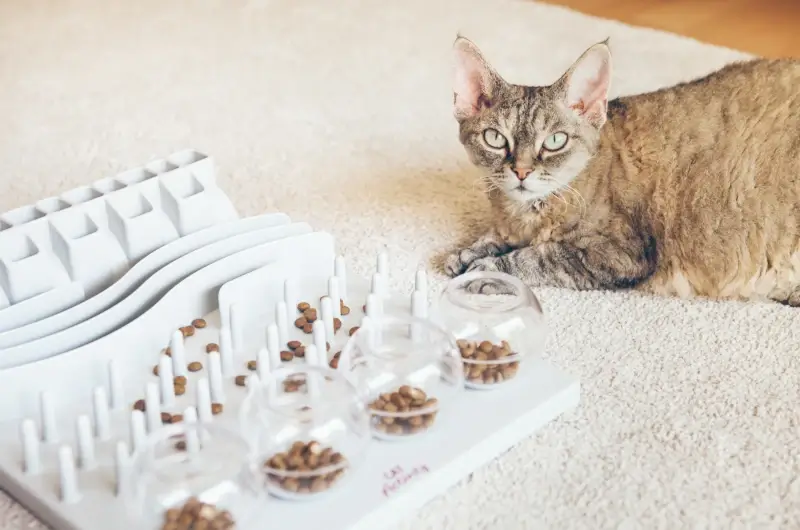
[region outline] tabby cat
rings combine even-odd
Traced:
[[[488,64],[475,44],[460,35],[455,44],[454,114],[460,128],[460,139],[473,164],[484,170],[488,196],[493,212],[493,227],[470,246],[446,256],[445,269],[453,277],[469,271],[500,271],[512,274],[532,286],[554,286],[581,290],[632,288],[665,295],[727,299],[767,299],[800,307],[800,61],[763,59],[731,64],[703,78],[657,91],[608,101],[612,59],[607,40],[591,47],[551,86],[522,86],[508,83]]]

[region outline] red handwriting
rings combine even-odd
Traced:
[[[384,496],[388,497],[417,476],[430,472],[426,465],[421,465],[407,470],[400,466],[395,466],[384,473],[384,477],[385,481],[382,492]]]

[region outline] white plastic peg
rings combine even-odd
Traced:
[[[29,418],[22,421],[20,429],[21,438],[23,453],[23,466],[25,474],[37,474],[41,468],[40,449],[40,445],[35,422]]]
[[[176,376],[187,376],[188,374],[185,355],[184,336],[180,330],[176,330],[173,334],[170,343],[171,357],[173,364],[173,374]]]
[[[377,261],[376,272],[384,277],[388,277],[389,273],[389,257],[387,252],[383,251],[378,254]]]
[[[275,312],[275,321],[277,325],[279,336],[279,340],[281,347],[284,347],[287,343],[289,339],[288,312],[287,304],[283,301],[279,301],[276,305]]]
[[[221,361],[222,373],[225,376],[233,375],[235,370],[234,365],[234,349],[232,343],[231,332],[226,326],[220,330],[220,335],[219,352]]]
[[[340,293],[339,279],[334,276],[329,278],[328,283],[328,296],[330,299],[332,307],[332,318],[341,318],[341,305],[342,301]]]
[[[367,296],[366,305],[366,313],[373,321],[377,321],[381,318],[383,311],[383,302],[380,296],[377,294],[372,293]]]
[[[200,449],[200,437],[198,436],[198,432],[202,433],[201,428],[197,427],[198,419],[198,415],[197,411],[193,406],[186,409],[184,416],[184,421],[187,426],[186,431],[186,449],[189,454],[196,454]],[[202,414],[200,418],[202,421]]]
[[[124,388],[122,383],[122,379],[118,361],[112,360],[108,363],[108,381],[110,397],[110,407],[115,410],[126,407],[124,396]]]
[[[376,273],[372,275],[371,280],[370,293],[377,295],[381,297],[385,296],[385,278],[380,273]]]
[[[151,382],[146,384],[145,399],[145,416],[146,416],[148,432],[153,433],[159,429],[162,425],[161,417],[160,396],[158,384],[154,382]]]
[[[348,299],[347,290],[347,277],[346,262],[343,256],[337,256],[334,265],[334,274],[338,280],[340,298],[346,303]]]
[[[172,405],[175,401],[173,368],[172,365],[172,359],[166,355],[161,354],[158,366],[159,379],[161,394],[161,401],[163,405],[167,407]]]
[[[428,298],[428,280],[426,271],[422,269],[418,269],[416,273],[415,278],[415,291],[424,293],[427,304]]]
[[[124,496],[127,491],[127,487],[129,480],[129,476],[130,466],[128,445],[123,441],[121,440],[116,443],[115,450],[115,492],[118,497]]]
[[[61,446],[58,451],[60,496],[63,503],[68,504],[72,504],[80,501],[80,494],[78,486],[75,463],[72,448],[69,446]]]
[[[326,296],[321,299],[321,318],[324,328],[325,336],[332,339],[334,335],[334,320],[333,301],[330,297]],[[312,323],[312,330],[314,326]],[[316,324],[317,320],[313,323]]]
[[[42,440],[47,443],[52,443],[58,441],[58,434],[52,397],[51,393],[46,391],[40,394],[40,408],[41,420]]]
[[[210,390],[208,379],[202,378],[197,383],[197,394],[196,401],[198,419],[202,422],[210,422],[212,419]]]
[[[92,434],[91,423],[89,417],[85,415],[81,415],[77,418],[76,427],[78,446],[78,451],[80,467],[85,470],[93,469],[96,465],[94,441]]]
[[[223,382],[221,370],[221,362],[219,354],[220,353],[214,352],[208,354],[209,366],[210,392],[212,401],[218,403],[224,403],[225,399]]]
[[[312,330],[313,344],[316,348],[319,359],[327,359],[327,335],[324,323],[318,320],[312,324]],[[319,365],[319,362],[313,363],[307,359],[306,362],[310,364],[315,364]],[[306,350],[306,356],[308,353],[308,347]]]
[[[101,387],[96,387],[93,393],[93,411],[95,430],[95,436],[102,441],[110,439],[110,423],[108,402],[105,389]]]
[[[132,410],[130,418],[130,440],[133,451],[140,449],[144,446],[146,439],[146,435],[145,416],[143,412],[139,410]]]
[[[419,291],[414,291],[411,296],[411,313],[414,318],[427,319],[428,317],[428,306],[426,293]]]
[[[258,351],[256,356],[257,372],[259,379],[264,380],[268,375],[270,371],[270,362],[269,353],[266,347],[261,347]],[[251,380],[253,376],[247,377],[248,385]],[[280,359],[278,358],[278,363],[280,363]]]
[[[320,357],[319,353],[320,351],[316,345],[310,343],[306,348],[305,356],[306,362],[309,366],[318,366],[320,363]]]

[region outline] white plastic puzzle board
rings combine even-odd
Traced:
[[[180,413],[193,406],[201,418],[210,418],[211,401],[224,404],[224,412],[211,421],[237,428],[239,406],[247,390],[234,384],[235,376],[249,373],[244,365],[262,350],[296,339],[325,351],[325,341],[332,343],[327,360],[344,346],[349,328],[360,324],[368,294],[379,295],[384,311],[411,313],[411,296],[393,296],[385,290],[387,259],[378,257],[375,275],[367,281],[349,276],[344,258],[336,255],[333,238],[279,213],[242,220],[215,182],[213,160],[197,151],[187,150],[81,189],[0,216],[0,387],[8,398],[0,403],[0,486],[55,530],[141,530],[141,525],[127,516],[120,496],[130,472],[130,455],[147,433],[161,428],[160,412]],[[333,488],[329,494],[303,503],[269,498],[252,528],[378,530],[398,521],[579,402],[579,381],[535,356],[524,361],[517,377],[490,391],[465,391],[429,431],[402,442],[375,441],[345,488]],[[319,301],[324,295],[342,299],[352,311],[342,318],[342,331],[330,337],[330,314],[311,336],[292,326],[298,301]],[[203,370],[189,374],[186,394],[172,397],[152,371],[165,345],[172,345],[176,370],[192,361],[203,362]],[[184,340],[176,330],[202,316],[209,325]],[[408,282],[428,299],[426,273],[420,272]],[[146,398],[147,412],[131,411],[134,401]],[[208,356],[205,344],[219,343],[221,352]],[[25,314],[8,312],[28,302]],[[428,309],[416,307],[415,315],[425,317]],[[260,358],[259,370],[270,363]]]

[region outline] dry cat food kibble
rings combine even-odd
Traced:
[[[300,374],[295,374],[287,377],[283,383],[283,387],[284,391],[288,393],[295,392],[299,391],[306,383],[306,379],[304,375]]]
[[[298,318],[295,322],[295,327],[302,330],[305,334],[311,334],[313,330],[312,323],[307,320],[305,316]]]
[[[458,339],[457,344],[464,362],[463,366],[464,376],[468,382],[475,384],[497,384],[511,379],[516,376],[519,366],[519,360],[507,341],[503,340],[498,345],[488,341],[471,341],[464,339]]]
[[[317,319],[317,313],[316,309],[310,308],[303,312],[303,316],[308,323],[312,323],[316,321]]]
[[[306,302],[300,302],[297,306],[297,310],[302,313],[311,308],[310,304]]]
[[[345,471],[347,464],[346,458],[340,453],[335,451],[330,447],[323,447],[317,440],[306,443],[298,441],[294,443],[288,452],[279,453],[273,456],[265,462],[264,467],[268,480],[273,484],[289,493],[306,494],[320,493],[329,489],[341,478]],[[284,477],[281,472],[303,472],[302,477]]]
[[[288,348],[293,351],[297,349],[302,346],[302,342],[294,340],[288,342],[287,345]]]
[[[249,360],[246,365],[248,370],[253,371],[257,370],[257,361],[255,360]]]
[[[219,345],[215,343],[210,343],[206,345],[206,353],[219,352]]]
[[[350,311],[350,309],[341,299],[340,301],[340,311],[341,315],[345,316],[349,315]]]
[[[146,408],[146,403],[144,399],[139,399],[134,403],[133,408],[134,410],[138,410],[144,412]]]
[[[158,376],[159,374],[159,365],[155,365],[152,370],[153,375]]]
[[[353,335],[359,330],[360,326],[355,326],[349,329],[349,336],[351,336]]]
[[[196,361],[194,362],[189,363],[187,367],[190,372],[197,372],[201,370],[202,370],[202,363]]]
[[[405,385],[393,392],[382,394],[370,404],[370,409],[378,413],[372,415],[373,427],[381,432],[392,435],[401,435],[416,434],[424,431],[431,427],[435,421],[438,411],[438,399],[430,398],[422,389]],[[409,414],[419,410],[419,414]]]
[[[161,419],[162,423],[172,423],[172,416],[170,413],[166,412],[162,412],[161,415]]]
[[[180,385],[185,386],[187,383],[187,378],[184,376],[177,376],[175,377],[174,378],[174,384],[176,385]]]
[[[184,337],[185,338],[193,336],[195,333],[195,328],[191,326],[185,326],[180,328],[180,330]]]
[[[294,353],[291,351],[286,350],[280,352],[280,360],[284,362],[288,362],[294,359]]]
[[[330,368],[334,369],[338,369],[339,360],[341,355],[341,351],[334,354],[330,362],[329,363]]]
[[[206,327],[207,326],[207,322],[203,319],[197,319],[192,322],[192,326],[197,329],[202,329]]]
[[[179,423],[183,421],[183,415],[181,414],[174,414],[171,419],[171,423],[176,424],[174,423]]]
[[[338,318],[334,318],[333,320],[334,332],[335,333],[339,331],[341,329],[342,325],[342,321]]]
[[[235,384],[242,387],[246,386],[247,378],[247,376],[243,375],[239,375],[235,377]]]
[[[166,511],[161,529],[166,530],[233,530],[235,526],[234,517],[226,510],[221,510],[211,504],[203,503],[193,496],[180,508],[173,508]]]
[[[180,384],[176,383],[175,385],[174,383],[174,392],[176,396],[180,396],[185,394],[186,390],[186,385],[184,384]]]
[[[224,408],[222,403],[216,403],[216,402],[211,404],[211,410],[213,415],[217,415],[221,413],[222,413]]]
[[[302,345],[294,349],[293,353],[296,358],[304,358],[306,349],[305,346],[302,346]]]

